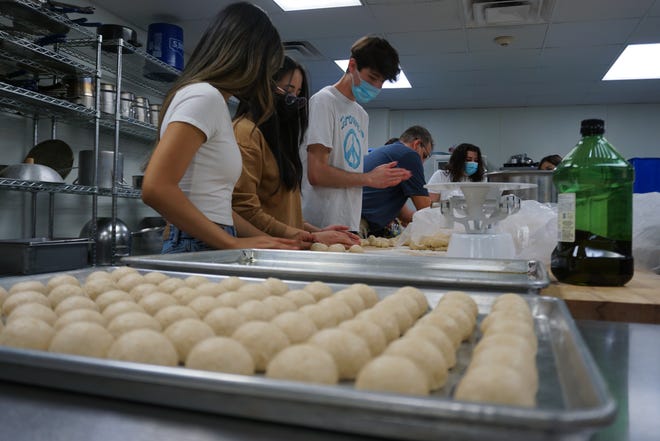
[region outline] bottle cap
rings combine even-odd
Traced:
[[[601,119],[585,119],[587,120],[582,120],[581,125],[580,132],[582,136],[586,136],[599,135],[603,134],[605,130],[604,127],[604,121]]]

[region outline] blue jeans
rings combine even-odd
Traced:
[[[164,240],[161,254],[166,254],[212,250],[215,248],[212,248],[202,241],[191,236],[187,233],[170,224],[170,230],[168,239]],[[235,237],[236,235],[236,231],[234,227],[225,225],[217,224],[226,232]]]

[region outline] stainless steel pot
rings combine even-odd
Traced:
[[[95,185],[94,180],[94,150],[82,150],[79,153],[78,173],[79,172],[78,178],[75,183],[81,185],[86,185],[91,186]],[[103,150],[99,151],[98,176],[98,186],[101,188],[111,188],[113,183],[114,152],[110,151]],[[118,155],[118,168],[115,177],[115,181],[118,185],[123,183],[123,155],[121,151]]]
[[[37,164],[29,164],[25,163],[21,164],[9,165],[0,171],[0,177],[10,179],[41,182],[58,183],[64,183],[64,180],[58,172],[48,166]]]
[[[163,233],[165,226],[158,227],[146,228],[136,232],[131,233],[131,255],[137,255],[160,254],[163,246]]]
[[[112,227],[112,218],[108,217],[98,217],[96,224],[97,235],[96,248],[96,263],[100,265],[108,265],[112,264],[112,238],[113,234]],[[127,225],[119,219],[116,220],[115,262],[122,257],[129,256],[131,249],[131,233]],[[91,231],[92,221],[90,220],[82,227],[79,238],[92,238],[90,235]],[[90,245],[89,253],[90,261],[92,256]]]
[[[515,169],[487,173],[486,175],[489,182],[503,182],[526,183],[537,184],[537,188],[512,191],[512,193],[525,200],[536,200],[540,202],[557,202],[557,193],[552,181],[553,171],[545,170]]]

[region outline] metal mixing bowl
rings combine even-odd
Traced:
[[[56,183],[64,183],[64,180],[60,174],[50,167],[38,164],[27,164],[17,164],[8,166],[0,171],[0,177],[10,179],[29,181]]]

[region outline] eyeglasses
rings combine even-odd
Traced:
[[[284,100],[285,104],[289,106],[296,105],[299,109],[304,108],[308,100],[304,97],[297,96],[292,93],[288,92],[277,85],[276,89],[281,92],[284,96]]]
[[[431,154],[431,150],[427,150],[425,147],[425,144],[420,140],[419,139],[420,143],[421,144],[419,144],[422,150],[422,159],[423,161],[429,158]]]

